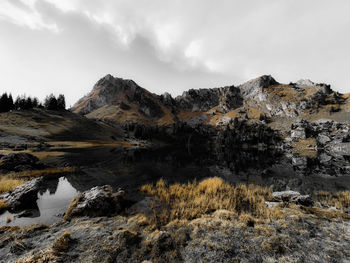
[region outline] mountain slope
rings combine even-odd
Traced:
[[[98,81],[91,92],[76,103],[72,108],[73,112],[84,115],[89,118],[107,119],[123,123],[135,123],[151,125],[169,126],[179,120],[193,124],[204,123],[212,125],[226,124],[232,118],[267,119],[294,118],[298,117],[307,118],[311,115],[319,115],[320,119],[324,115],[328,117],[335,117],[350,110],[349,95],[343,95],[333,91],[328,84],[316,84],[308,80],[301,80],[295,83],[281,84],[271,77],[266,75],[249,81],[239,86],[231,86],[208,89],[193,89],[186,91],[180,96],[173,98],[170,94],[156,95],[144,89],[131,80],[126,80],[108,75]]]
[[[0,141],[4,142],[11,138],[22,141],[31,140],[43,141],[58,140],[74,141],[75,140],[98,140],[109,141],[114,140],[111,138],[122,138],[123,134],[120,128],[117,125],[111,126],[103,122],[88,119],[68,111],[51,111],[40,109],[33,109],[35,110],[9,112],[0,114]]]

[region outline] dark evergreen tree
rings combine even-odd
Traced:
[[[20,108],[20,98],[21,97],[17,96],[15,101],[14,104],[14,108],[15,110],[19,110]]]
[[[34,108],[33,107],[32,101],[31,97],[27,97],[29,98],[25,99],[25,103],[24,108],[26,110]]]
[[[11,93],[8,98],[8,110],[13,110],[14,108],[14,103],[13,98]]]
[[[62,94],[60,94],[57,99],[57,109],[60,110],[65,110],[66,106],[65,100],[65,96]]]
[[[4,93],[0,98],[0,112],[6,112],[7,106],[7,102],[8,98],[7,93]]]
[[[13,109],[13,101],[11,93],[9,96],[7,93],[5,93],[0,96],[0,112],[7,112]]]
[[[39,101],[35,96],[32,101],[32,107],[35,108],[39,107]]]
[[[49,110],[57,110],[57,101],[56,97],[52,94],[51,94],[45,98],[44,107]]]

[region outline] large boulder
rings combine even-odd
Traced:
[[[96,217],[101,216],[109,216],[118,213],[123,210],[125,202],[124,195],[125,197],[125,192],[122,190],[118,190],[117,192],[113,192],[112,186],[106,185],[104,186],[97,186],[75,197],[71,203],[65,214],[64,219],[68,221],[75,217],[82,216]]]
[[[21,211],[25,209],[32,208],[36,206],[37,195],[42,181],[42,178],[38,178],[30,181],[22,185],[17,187],[12,191],[6,193],[0,196],[0,200],[4,201],[8,206],[8,210],[12,212],[16,212]]]
[[[40,163],[38,158],[28,153],[12,153],[1,157],[0,162],[0,170],[11,171],[20,171],[34,169],[41,168],[43,165]]]

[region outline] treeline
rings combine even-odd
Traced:
[[[11,94],[3,93],[0,98],[0,112],[7,112],[13,110],[27,110],[35,108],[44,108],[50,110],[64,110],[66,107],[65,98],[63,94],[60,94],[57,98],[52,94],[51,94],[45,98],[44,103],[41,103],[35,96],[34,98],[25,96],[26,95],[18,96],[14,101]]]

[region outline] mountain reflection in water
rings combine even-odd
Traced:
[[[291,154],[287,155],[275,150],[269,149],[262,151],[255,149],[248,149],[244,150],[232,149],[223,152],[191,151],[169,147],[153,149],[141,149],[111,148],[100,148],[74,149],[68,150],[63,161],[66,165],[80,167],[81,172],[60,178],[52,178],[45,180],[44,188],[39,191],[36,205],[30,209],[18,214],[5,213],[0,216],[0,225],[25,225],[39,222],[49,224],[59,221],[73,198],[79,193],[90,189],[95,186],[108,184],[116,188],[120,187],[126,190],[127,198],[135,202],[143,199],[138,190],[142,184],[155,182],[161,178],[170,183],[186,183],[195,179],[200,180],[207,177],[219,176],[234,184],[248,184],[252,183],[270,187],[275,191],[292,189],[308,195],[319,191],[337,191],[350,190],[350,167],[349,158],[345,156],[310,158]],[[12,221],[6,224],[7,217],[11,217]]]

